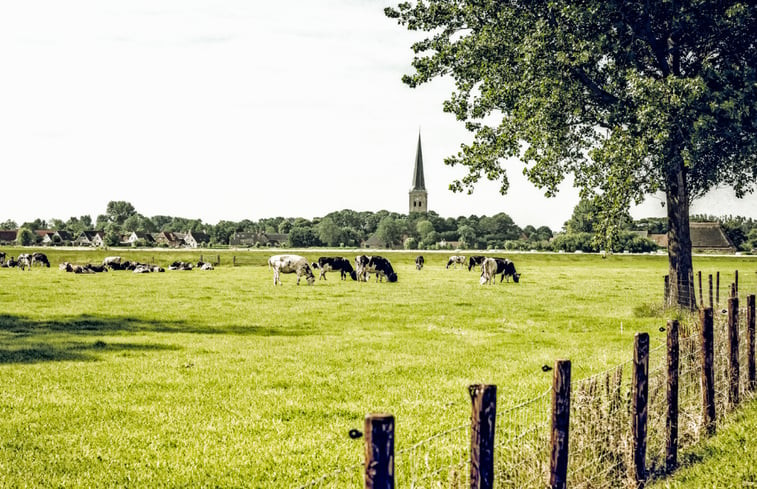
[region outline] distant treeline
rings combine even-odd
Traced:
[[[17,229],[66,231],[75,236],[86,230],[104,230],[106,244],[117,244],[125,233],[191,232],[201,232],[209,235],[209,246],[225,246],[236,233],[287,235],[286,245],[296,247],[360,247],[367,243],[372,247],[384,247],[414,249],[461,248],[484,249],[500,248],[530,250],[596,251],[601,247],[593,235],[599,214],[589,201],[582,200],[575,208],[572,216],[558,233],[546,226],[518,226],[505,212],[490,216],[477,216],[441,217],[436,212],[403,214],[386,211],[357,211],[346,209],[312,219],[284,217],[263,218],[259,220],[221,221],[216,224],[203,223],[202,220],[159,215],[148,217],[138,213],[131,203],[120,201],[109,202],[105,213],[92,220],[91,216],[72,217],[67,220],[55,219],[48,220],[38,219],[20,225],[9,219],[0,224],[0,229]],[[654,250],[658,246],[644,236],[643,230],[653,235],[667,233],[667,218],[649,218],[634,220],[628,215],[618,226],[619,232],[612,240],[612,251],[642,252]],[[698,215],[692,216],[691,221],[719,221],[735,246],[744,251],[757,247],[757,220],[735,216],[719,217]]]

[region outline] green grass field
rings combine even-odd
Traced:
[[[615,255],[605,260],[593,255],[531,254],[510,255],[522,275],[521,282],[479,286],[479,273],[444,268],[449,253],[425,253],[426,268],[416,272],[413,261],[417,253],[382,253],[391,260],[399,276],[398,284],[343,282],[333,272],[313,286],[295,286],[294,275],[283,275],[284,286],[274,287],[265,259],[274,252],[220,251],[221,265],[216,270],[143,274],[124,272],[78,275],[57,271],[60,261],[95,262],[110,254],[166,265],[176,259],[197,261],[201,251],[99,251],[47,250],[52,269],[0,270],[0,487],[298,487],[326,472],[362,461],[363,441],[348,438],[349,429],[360,428],[367,412],[391,412],[397,417],[397,450],[469,420],[468,384],[497,383],[501,409],[544,392],[551,384],[551,375],[540,368],[561,357],[573,360],[573,379],[580,379],[630,359],[634,332],[648,331],[654,348],[666,339],[658,329],[666,320],[660,307],[667,257]],[[722,296],[735,268],[740,270],[740,291],[757,292],[757,258],[695,257],[696,270],[723,273]],[[310,250],[302,252],[310,261],[325,253]],[[231,267],[232,255],[244,266]]]

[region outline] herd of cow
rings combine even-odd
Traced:
[[[360,255],[355,258],[355,268],[345,257],[320,257],[317,262],[309,263],[304,257],[298,255],[284,254],[271,256],[268,261],[268,265],[273,271],[274,285],[281,284],[280,273],[296,273],[298,286],[303,275],[310,286],[315,282],[314,270],[319,271],[319,279],[326,279],[326,272],[339,270],[342,281],[348,276],[353,280],[368,282],[371,273],[376,275],[376,281],[382,281],[385,277],[388,282],[396,282],[398,278],[389,261],[385,257]],[[122,260],[121,256],[111,256],[105,258],[100,265],[89,264],[80,265],[64,262],[59,265],[59,269],[73,273],[97,273],[112,270],[126,270],[138,273],[165,272],[164,268],[156,265]],[[516,272],[513,262],[506,258],[487,257],[479,255],[468,257],[468,272],[477,266],[481,267],[480,284],[494,284],[497,275],[501,275],[500,282],[511,277],[515,283],[519,282],[520,274]],[[30,269],[36,264],[50,268],[50,262],[45,254],[37,252],[7,259],[5,252],[0,252],[0,268],[16,267]],[[191,263],[177,261],[168,266],[168,270],[190,270],[196,268],[203,270],[213,270],[212,264],[199,261],[196,266]],[[457,265],[466,266],[466,256],[454,255],[449,258],[446,268],[457,268]],[[415,258],[416,269],[421,270],[426,262],[422,255]]]
[[[122,261],[121,256],[110,256],[105,258],[101,264],[77,264],[66,262],[59,264],[59,269],[66,272],[81,274],[86,274],[106,272],[110,270],[124,270],[136,273],[166,272],[164,268],[153,264],[142,263],[134,261]],[[29,254],[21,254],[17,258],[12,256],[8,258],[5,252],[0,252],[0,268],[13,268],[17,267],[23,270],[30,269],[35,265],[50,267],[50,262],[45,254],[37,252]],[[168,266],[168,270],[191,270],[195,268],[203,270],[214,270],[213,264],[200,261],[195,265],[187,262],[177,261]]]
[[[330,271],[339,271],[342,281],[348,276],[354,280],[368,282],[371,273],[376,274],[376,281],[383,281],[384,277],[389,282],[397,282],[397,276],[388,260],[384,257],[360,255],[355,258],[355,265],[354,269],[349,260],[343,257],[320,257],[317,262],[308,263],[307,259],[299,255],[272,255],[268,261],[269,268],[273,270],[273,285],[281,284],[280,273],[296,273],[298,286],[303,275],[310,286],[315,282],[314,269],[320,272],[319,279],[326,279],[326,273]],[[511,277],[515,283],[519,282],[520,274],[516,272],[513,262],[505,258],[497,258],[481,256],[470,256],[468,264],[468,271],[479,265],[482,269],[480,284],[494,284],[497,275],[501,275],[500,282]],[[465,265],[466,257],[461,255],[453,255],[448,261],[447,268]],[[426,262],[423,256],[418,256],[415,260],[416,269],[421,270]]]

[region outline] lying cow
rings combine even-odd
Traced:
[[[486,257],[484,256],[479,255],[477,256],[471,256],[469,259],[468,271],[470,271],[477,266],[481,266],[484,261]]]
[[[416,257],[415,262],[416,268],[417,270],[421,270],[423,268],[425,261],[423,256],[421,255]]]
[[[348,274],[352,280],[357,280],[357,273],[353,268],[349,260],[342,257],[319,257],[318,262],[313,262],[312,268],[320,270],[319,280],[322,279],[326,280],[326,272],[331,271],[340,271],[341,280],[346,280]]]
[[[280,273],[296,273],[297,277],[297,285],[299,285],[301,277],[305,275],[308,285],[313,285],[315,278],[307,261],[304,257],[297,255],[274,255],[269,258],[268,262],[269,268],[273,269],[274,277],[274,285],[281,284],[283,285],[280,279]]]
[[[201,270],[214,270],[214,266],[210,263],[208,262],[198,261],[196,268],[200,269]]]
[[[194,266],[190,263],[179,261],[175,261],[167,268],[170,270],[192,270]]]
[[[381,256],[370,256],[362,255],[355,258],[358,265],[358,276],[364,281],[368,281],[369,275],[371,273],[376,273],[377,282],[382,281],[385,276],[388,282],[396,282],[398,278],[389,261]]]
[[[449,269],[451,265],[454,268],[456,268],[458,264],[462,266],[461,267],[465,265],[465,261],[466,257],[462,255],[454,255],[449,258],[446,268]]]
[[[15,258],[12,256],[9,258],[1,264],[0,265],[1,268],[11,268],[15,267],[19,264],[18,263]]]

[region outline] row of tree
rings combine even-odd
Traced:
[[[200,231],[208,234],[212,246],[227,245],[233,234],[238,232],[288,235],[287,245],[298,247],[326,246],[331,247],[357,247],[371,237],[388,247],[412,249],[434,249],[450,242],[451,246],[478,249],[498,248],[530,250],[596,251],[606,246],[596,239],[601,214],[591,200],[581,200],[576,207],[570,219],[564,224],[563,231],[556,234],[547,226],[536,227],[531,225],[520,227],[504,212],[490,216],[465,216],[444,218],[433,212],[405,215],[383,210],[376,212],[366,211],[340,210],[315,219],[275,217],[257,220],[227,221],[223,220],[214,225],[205,223],[201,220],[158,215],[150,217],[140,214],[130,202],[112,201],[108,203],[105,214],[100,215],[93,221],[89,215],[47,221],[40,219],[23,223],[20,228],[27,241],[35,239],[32,230],[47,229],[54,231],[66,231],[75,237],[85,230],[96,229],[105,231],[106,244],[117,244],[122,234],[134,232],[141,233]],[[629,214],[623,214],[610,249],[617,251],[645,252],[655,250],[657,245],[637,232],[644,231],[653,234],[667,234],[667,218],[649,218],[633,220]],[[693,216],[692,220],[711,221],[719,220],[732,242],[743,251],[757,247],[757,221],[750,218],[734,217]],[[15,229],[19,227],[14,221],[8,220],[0,224],[1,229]]]

